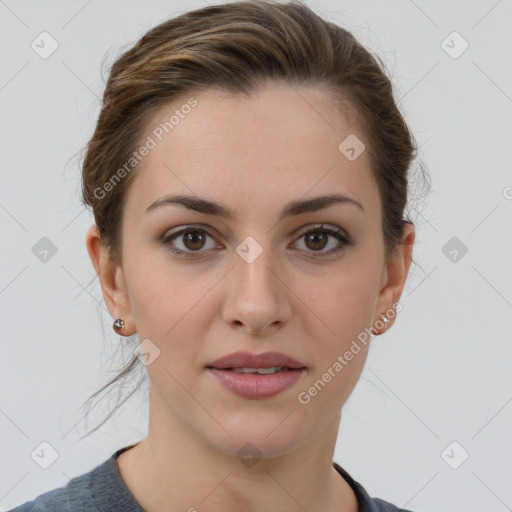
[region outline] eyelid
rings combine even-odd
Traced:
[[[320,230],[324,229],[327,230],[332,231],[339,234],[344,237],[347,241],[351,241],[349,235],[343,229],[336,226],[325,223],[315,223],[317,224],[309,225],[299,229],[294,236],[299,237],[315,229]]]
[[[169,240],[173,236],[183,231],[189,230],[191,231],[195,229],[200,230],[204,230],[210,237],[215,237],[214,230],[208,226],[201,224],[193,224],[186,224],[170,230],[165,231],[161,237],[160,236],[161,241]],[[297,237],[305,234],[314,229],[323,229],[321,228],[330,229],[338,233],[349,241],[351,241],[350,237],[346,231],[336,226],[325,223],[316,223],[316,224],[304,226],[298,229],[292,236]]]

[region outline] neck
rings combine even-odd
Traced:
[[[162,413],[166,408],[158,408],[158,415],[154,397],[151,402],[149,429],[147,437],[132,448],[119,455],[117,461],[121,477],[135,498],[147,512],[163,512],[207,510],[211,512],[227,512],[243,510],[254,512],[267,512],[272,509],[300,512],[315,510],[330,512],[357,512],[356,497],[348,484],[333,467],[332,460],[342,413],[335,416],[315,437],[276,455],[277,449],[268,442],[269,436],[253,441],[242,438],[236,441],[228,439],[235,447],[231,453],[214,445],[171,414]],[[242,446],[247,447],[241,455],[239,451]],[[266,454],[254,447],[262,447]]]

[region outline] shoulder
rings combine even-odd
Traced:
[[[358,512],[414,512],[407,509],[402,509],[393,504],[390,503],[379,498],[375,498],[371,497],[363,486],[357,481],[343,468],[337,463],[333,461],[333,465],[340,475],[346,480],[353,490],[356,496],[358,504]]]
[[[116,461],[118,455],[134,445],[129,445],[118,450],[108,458],[89,471],[73,478],[65,486],[45,492],[31,501],[26,502],[8,512],[97,512],[101,511],[118,512],[144,512],[121,478]]]
[[[109,470],[112,466],[112,461],[115,459],[110,458],[90,471],[82,474],[71,479],[66,485],[46,492],[38,496],[32,500],[24,503],[9,511],[10,512],[73,512],[77,511],[84,512],[96,512],[97,508],[93,500],[94,493],[98,490],[95,481],[98,476],[103,476],[108,477]]]
[[[97,509],[92,500],[91,491],[89,484],[92,471],[74,478],[70,480],[66,486],[48,491],[38,496],[34,499],[26,502],[8,512],[73,512],[77,511],[84,512],[96,512]]]

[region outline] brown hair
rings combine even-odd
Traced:
[[[333,99],[363,136],[382,201],[382,227],[386,257],[392,256],[401,242],[404,225],[413,222],[404,216],[408,194],[408,172],[412,161],[417,155],[417,146],[394,100],[392,84],[386,74],[384,61],[363,47],[349,31],[316,15],[309,7],[297,0],[286,3],[270,0],[247,0],[201,8],[170,19],[149,30],[135,45],[120,56],[112,65],[103,98],[103,105],[93,136],[87,145],[83,166],[82,187],[83,203],[92,208],[103,246],[108,249],[114,261],[121,263],[121,243],[123,200],[135,172],[115,173],[129,162],[141,138],[150,116],[162,107],[195,91],[213,86],[232,92],[249,94],[262,82],[279,81],[294,86],[317,86],[329,91]],[[92,396],[89,400],[131,372],[138,364],[138,357],[134,356],[120,373]],[[91,433],[113,415],[113,410]]]

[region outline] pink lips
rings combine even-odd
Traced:
[[[250,399],[256,399],[267,398],[277,394],[287,389],[297,382],[305,369],[284,369],[278,373],[266,375],[237,373],[231,370],[223,370],[211,368],[208,370],[228,389],[239,396]]]
[[[214,361],[207,366],[208,371],[215,376],[222,385],[239,396],[250,399],[260,399],[273,396],[293,386],[305,371],[306,367],[301,363],[283,354],[276,352],[268,352],[261,354],[253,354],[246,352],[235,352]],[[279,372],[271,374],[245,373],[234,372],[232,368],[270,368],[272,367],[284,367]]]

